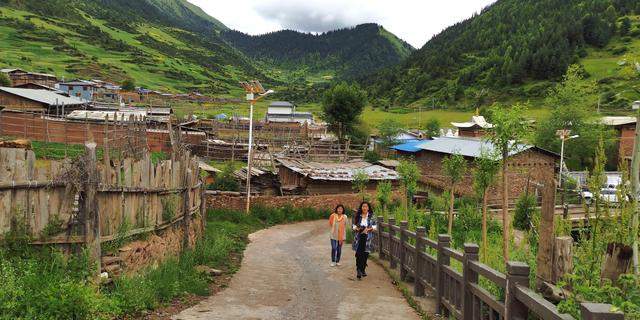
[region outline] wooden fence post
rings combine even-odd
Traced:
[[[436,313],[444,316],[448,316],[442,312],[446,312],[447,308],[443,308],[442,301],[442,297],[444,294],[444,281],[443,272],[444,274],[443,266],[447,266],[450,265],[450,257],[444,253],[444,248],[448,248],[450,245],[451,237],[447,234],[439,234],[438,237],[437,267],[436,288]]]
[[[470,266],[470,262],[478,260],[479,247],[477,244],[473,244],[465,243],[464,246],[463,273],[464,296],[463,301],[463,308],[462,308],[464,320],[473,320],[473,294],[471,291],[471,284],[478,284],[478,276],[477,272],[473,271]]]
[[[407,242],[407,237],[406,230],[407,232],[408,222],[406,221],[401,221],[400,224],[400,249],[399,253],[400,267],[400,279],[404,281],[405,280],[406,280],[407,275],[407,271],[405,267],[406,253],[406,249],[405,245]]]
[[[517,285],[529,288],[529,281],[530,267],[526,264],[522,262],[509,261],[507,264],[507,279],[505,301],[505,319],[509,320],[512,319],[527,319],[528,315],[528,308],[522,302],[518,301],[515,295],[515,289]]]
[[[378,239],[378,247],[379,257],[382,261],[383,260],[385,259],[385,255],[383,249],[383,239],[382,234],[384,231],[383,222],[384,224],[384,217],[381,216],[377,218],[377,223],[378,229],[377,227]]]
[[[426,235],[426,228],[421,226],[416,228],[416,234],[415,255],[414,260],[415,264],[414,283],[414,296],[424,296],[425,292],[424,286],[422,283],[422,276],[423,262],[422,255],[425,250],[425,242],[424,238]]]
[[[611,304],[595,303],[581,303],[581,315],[583,320],[624,320],[624,314],[619,311],[611,311]]]
[[[94,274],[97,275],[101,273],[101,266],[100,217],[97,206],[97,201],[96,197],[98,181],[96,161],[96,142],[86,142],[85,147],[86,161],[85,165],[86,175],[83,187],[83,195],[82,199],[83,203],[81,207],[83,211],[83,217],[85,225],[85,240],[89,253],[90,262],[95,268]]]
[[[397,266],[397,261],[396,259],[397,255],[394,244],[395,232],[394,225],[395,227],[395,218],[389,218],[389,240],[390,248],[389,252],[390,258],[389,256],[390,262],[390,268],[395,269]]]
[[[204,185],[204,180],[200,186],[200,218],[202,219],[201,223],[202,227],[202,234],[203,236],[206,230],[207,212],[207,200],[206,189]]]
[[[185,189],[183,195],[183,250],[190,248],[190,237],[189,233],[191,217],[191,210],[190,201],[192,173],[189,167],[190,163],[190,157],[187,151],[181,162],[181,169],[185,170],[184,175],[184,187]]]

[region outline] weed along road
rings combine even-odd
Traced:
[[[342,266],[330,267],[330,244],[326,220],[286,225],[282,225],[259,231],[250,236],[250,243],[245,252],[241,267],[226,290],[173,317],[177,320],[206,319],[419,319],[418,315],[406,302],[399,291],[394,287],[384,270],[372,261],[368,262],[368,277],[361,281],[355,280],[355,259],[350,244],[346,243],[343,247]]]

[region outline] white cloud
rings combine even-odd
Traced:
[[[282,29],[291,29],[307,32],[322,32],[338,28],[349,27],[362,23],[372,22],[380,24],[415,47],[420,47],[433,36],[449,26],[471,16],[496,0],[319,0],[193,0],[189,0],[231,28],[251,34],[259,34]]]

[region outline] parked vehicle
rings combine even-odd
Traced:
[[[612,203],[617,203],[619,202],[618,195],[618,190],[615,188],[605,187],[607,188],[602,188],[600,192],[600,199],[605,202]],[[623,200],[628,201],[629,197],[625,195]]]

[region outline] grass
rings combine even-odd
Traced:
[[[232,273],[238,269],[239,260],[231,257],[240,255],[246,246],[248,234],[275,224],[328,218],[329,212],[312,209],[287,207],[281,208],[254,207],[251,214],[230,210],[210,210],[207,215],[207,226],[204,236],[192,249],[184,251],[178,256],[169,258],[156,266],[151,266],[135,275],[124,276],[116,279],[113,284],[99,287],[88,280],[91,273],[86,253],[67,257],[54,248],[44,247],[36,248],[28,246],[29,239],[25,230],[12,232],[5,235],[0,251],[0,278],[4,280],[0,290],[0,319],[98,319],[129,318],[139,316],[144,312],[164,305],[188,295],[208,296],[210,277],[195,270],[198,265],[205,265]]]

